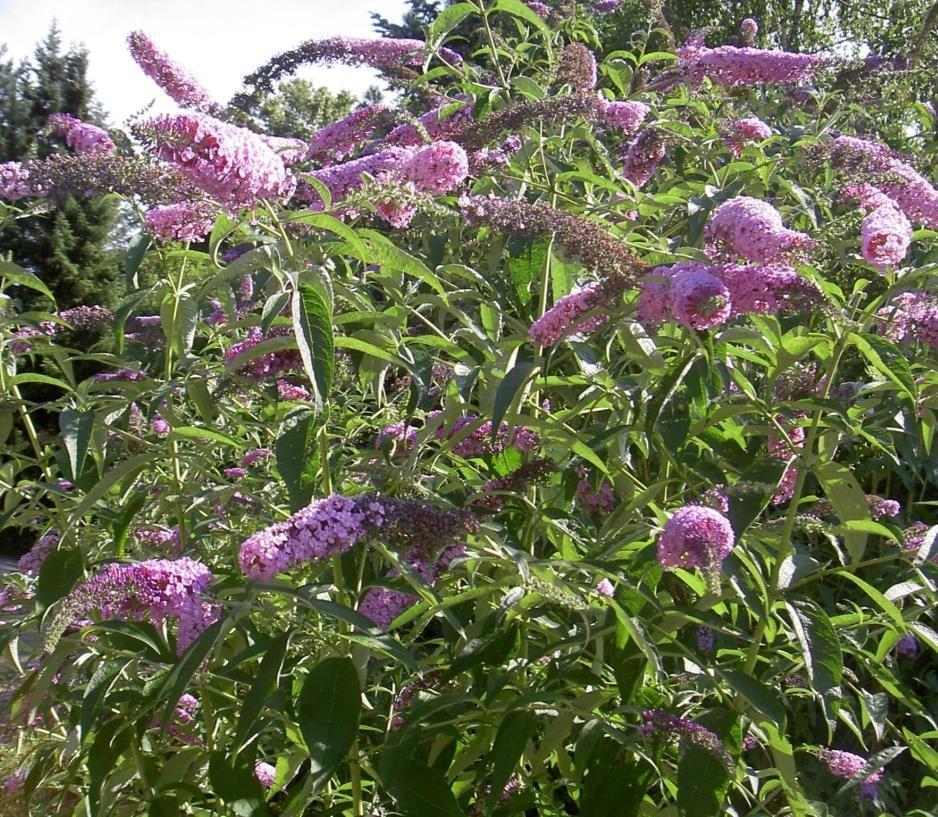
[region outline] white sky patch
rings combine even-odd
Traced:
[[[15,58],[30,56],[37,41],[44,37],[54,17],[58,22],[64,44],[81,43],[89,50],[89,74],[98,98],[114,126],[155,99],[155,112],[173,111],[177,107],[132,61],[125,43],[128,32],[142,29],[158,47],[190,71],[216,99],[224,104],[241,86],[241,78],[279,52],[295,47],[305,40],[330,36],[373,37],[369,12],[377,10],[393,21],[399,20],[405,8],[405,0],[0,0],[0,43],[6,43],[9,54]],[[374,72],[366,68],[316,66],[304,68],[298,75],[337,91],[363,92],[370,84],[381,84]]]

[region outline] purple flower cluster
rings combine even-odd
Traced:
[[[297,348],[287,348],[269,352],[247,360],[237,368],[236,372],[239,376],[256,381],[264,381],[281,372],[302,368],[302,359]],[[265,337],[259,327],[251,327],[245,340],[235,343],[226,351],[225,360],[227,366],[232,366],[239,357],[247,354],[263,341],[278,337],[287,338],[292,335],[292,327],[273,327]]]
[[[66,598],[47,635],[47,646],[55,643],[68,624],[96,609],[101,619],[141,620],[146,617],[157,627],[170,616],[178,620],[177,648],[181,654],[202,631],[218,618],[219,608],[203,598],[207,590],[215,581],[214,575],[203,563],[187,557],[174,560],[149,560],[131,564],[108,564],[95,576],[76,587]]]
[[[713,257],[731,259],[741,258],[747,261],[763,264],[787,260],[799,253],[814,246],[814,242],[805,234],[785,228],[780,214],[769,202],[741,195],[723,203],[713,213],[704,232],[708,240],[708,253]]]
[[[61,113],[51,114],[48,120],[49,127],[65,138],[66,144],[79,155],[111,154],[115,149],[115,145],[105,129],[83,122],[67,114]]]
[[[442,194],[451,190],[463,181],[468,174],[469,164],[465,150],[454,142],[439,141],[420,147],[391,147],[380,152],[345,163],[331,166],[310,174],[329,188],[333,203],[340,202],[363,184],[362,174],[373,176],[380,182],[395,185],[402,191]],[[384,202],[384,209],[378,211],[396,226],[407,226],[416,208],[400,209],[400,199]],[[317,192],[310,187],[302,186],[297,197],[321,209],[322,202]]]
[[[256,449],[252,449],[245,454],[242,460],[242,465],[246,468],[252,467],[260,461],[271,457],[273,453],[271,449],[267,448],[260,448]]]
[[[914,633],[906,633],[897,640],[896,645],[896,651],[900,654],[913,659],[918,653],[918,645]]]
[[[384,427],[375,439],[374,446],[377,451],[386,448],[393,449],[394,456],[404,456],[416,445],[418,428],[401,421]]]
[[[676,511],[666,523],[658,543],[657,558],[660,565],[666,569],[682,568],[687,569],[700,568],[710,575],[718,573],[723,562],[735,546],[735,537],[729,520],[713,508],[693,504],[684,506]]]
[[[242,571],[252,579],[267,580],[301,563],[313,563],[333,555],[344,553],[382,524],[385,509],[369,494],[354,499],[335,494],[324,499],[315,501],[292,516],[254,534],[242,543],[239,552],[239,563]]]
[[[53,531],[49,531],[40,537],[31,550],[21,556],[17,564],[17,569],[23,573],[38,574],[47,556],[58,547],[59,535]]]
[[[504,508],[504,493],[510,493],[521,494],[533,486],[544,482],[555,469],[555,465],[550,459],[542,458],[534,458],[506,475],[488,480],[483,485],[483,496],[473,501],[473,506],[497,513]]]
[[[909,220],[919,222],[932,229],[938,229],[938,190],[911,165],[897,157],[883,144],[854,137],[838,136],[831,145],[831,157],[835,164],[860,172],[868,179],[870,173],[877,175],[873,185],[890,198]]]
[[[585,469],[580,472],[576,490],[576,501],[582,510],[590,514],[603,516],[612,512],[616,503],[616,496],[611,484],[603,478],[598,489],[594,488],[589,480]]]
[[[177,548],[180,544],[180,535],[178,526],[168,527],[159,525],[140,528],[134,531],[134,538],[138,543],[151,547],[160,547],[170,544]]]
[[[693,261],[657,268],[643,281],[638,301],[637,318],[642,322],[653,326],[671,320],[699,329],[712,328],[740,315],[749,314],[768,314],[783,310],[793,310],[818,301],[819,293],[813,284],[789,267],[774,265],[739,265],[735,264],[709,265]]]
[[[404,718],[400,713],[407,708],[418,693],[426,689],[433,689],[438,685],[443,674],[441,670],[435,670],[405,685],[397,694],[393,700],[391,709],[392,713],[390,728],[396,731],[404,725]]]
[[[713,651],[714,647],[714,635],[713,630],[708,627],[702,625],[697,628],[696,635],[698,650],[703,653],[709,653]]]
[[[537,0],[529,0],[526,4],[533,12],[546,21],[552,12],[552,10],[550,6]]]
[[[608,312],[598,312],[591,315],[587,314],[608,305],[608,297],[600,282],[591,282],[580,289],[562,297],[530,326],[528,334],[530,339],[542,347],[552,347],[565,337],[572,334],[589,334],[604,324],[609,318]]]
[[[144,223],[149,233],[160,240],[177,240],[187,242],[199,242],[212,231],[216,217],[213,208],[206,202],[193,202],[183,201],[178,203],[153,207],[145,214]]]
[[[141,31],[134,31],[128,37],[128,43],[131,55],[140,68],[169,96],[181,106],[198,110],[210,110],[214,105],[209,95],[189,72],[175,62],[165,53],[159,50],[151,40]]]
[[[171,165],[194,184],[228,207],[252,206],[258,199],[286,199],[294,192],[295,180],[287,171],[281,158],[256,134],[246,129],[223,122],[205,114],[191,113],[156,116],[140,128],[146,139],[153,140],[157,156]]]
[[[421,145],[428,141],[450,140],[461,132],[463,128],[473,121],[472,106],[461,100],[447,100],[418,117],[415,124],[405,122],[394,128],[380,143],[384,147],[396,146],[407,147]]]
[[[457,419],[450,427],[441,425],[436,431],[436,438],[440,440],[455,440],[451,447],[452,453],[465,457],[475,457],[504,451],[506,447],[511,446],[523,452],[533,451],[540,443],[540,437],[536,432],[523,426],[510,427],[506,422],[502,422],[494,435],[491,421],[479,422],[479,416],[471,415]],[[442,411],[434,411],[426,418],[429,423],[442,416]]]
[[[311,396],[310,391],[301,385],[295,384],[283,379],[277,379],[276,384],[278,395],[282,401],[311,401]]]
[[[759,28],[757,21],[752,18],[745,18],[740,25],[740,36],[744,44],[748,46],[754,45],[758,34]]]
[[[821,760],[826,763],[832,774],[845,779],[853,779],[859,776],[865,769],[868,761],[862,757],[852,753],[840,750],[823,749],[820,753]],[[875,799],[877,790],[877,783],[882,779],[883,773],[882,769],[878,769],[860,780],[860,794],[867,799]]]
[[[379,124],[381,117],[387,110],[384,105],[376,104],[360,108],[345,117],[318,130],[311,136],[307,147],[306,158],[311,159],[322,165],[326,165],[347,160],[365,140],[370,137]]]
[[[645,119],[650,111],[649,106],[643,103],[634,101],[608,101],[604,99],[600,99],[596,115],[597,120],[607,128],[617,128],[628,134],[634,133]]]
[[[813,76],[826,62],[825,58],[817,55],[765,50],[748,47],[723,46],[711,49],[705,46],[702,35],[695,32],[678,52],[678,69],[689,83],[698,85],[706,78],[719,85],[728,86],[744,85],[749,86],[779,83],[788,84],[800,82]]]
[[[605,578],[596,584],[595,591],[606,598],[613,598],[615,594],[615,588],[612,582],[607,578]]]
[[[899,295],[877,313],[880,331],[889,339],[895,342],[907,339],[926,344],[933,347],[938,347],[938,297],[928,293],[917,291],[910,291]]]
[[[594,0],[591,9],[594,13],[601,14],[608,14],[617,11],[621,6],[623,0]]]
[[[762,141],[772,136],[772,129],[761,120],[751,115],[744,118],[729,120],[720,123],[719,131],[730,152],[735,156],[739,156],[747,143]]]
[[[273,785],[276,778],[276,768],[272,765],[266,762],[257,760],[255,763],[254,772],[255,777],[264,788],[268,789]]]
[[[789,442],[780,436],[769,435],[767,441],[767,450],[769,455],[775,458],[784,460],[788,465],[776,489],[771,501],[773,506],[779,506],[784,504],[792,498],[797,481],[798,470],[792,466],[792,461],[804,444],[806,436],[804,428],[800,426],[789,426],[786,430]],[[784,426],[788,423],[783,416],[779,415],[776,419]]]
[[[649,181],[657,167],[666,156],[666,143],[660,132],[654,129],[646,129],[635,136],[628,144],[622,158],[623,165],[622,170],[622,176],[636,187],[641,188]]]
[[[659,735],[680,740],[682,749],[689,744],[707,750],[716,756],[729,769],[733,769],[733,762],[720,737],[710,730],[689,720],[678,717],[663,710],[655,709],[642,712],[642,723],[638,728],[639,734],[646,736]]]
[[[597,70],[596,59],[592,52],[581,43],[570,43],[564,47],[559,59],[554,81],[558,85],[567,84],[576,91],[585,91],[594,87],[597,80]]]
[[[37,194],[31,181],[29,169],[19,162],[11,162],[0,163],[0,198],[9,201],[16,201],[22,198]]]
[[[359,608],[359,612],[366,616],[379,628],[386,631],[395,619],[419,600],[417,596],[406,592],[382,587],[373,587],[366,594]],[[435,559],[427,560],[423,547],[415,547],[404,556],[404,560],[414,572],[418,575],[430,586],[434,586],[453,560],[465,552],[465,546],[457,545],[444,549]],[[401,574],[396,568],[387,573],[387,578],[395,578]]]
[[[912,237],[912,227],[907,217],[893,200],[879,189],[869,184],[860,184],[846,188],[841,198],[856,198],[860,205],[868,211],[861,224],[861,251],[865,260],[882,272],[888,268],[899,265],[906,256]]]

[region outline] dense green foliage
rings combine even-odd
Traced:
[[[6,805],[12,815],[232,815],[700,817],[780,815],[927,817],[938,811],[938,634],[935,630],[938,478],[938,308],[903,337],[889,328],[907,292],[934,296],[938,230],[918,224],[896,264],[872,265],[851,184],[893,182],[838,159],[832,132],[882,139],[934,183],[938,140],[926,71],[886,68],[840,82],[854,62],[821,70],[812,87],[678,82],[654,19],[627,32],[629,45],[600,58],[596,84],[570,68],[573,41],[597,47],[629,9],[598,19],[581,5],[550,27],[518,0],[449,5],[425,32],[434,50],[458,27],[478,46],[462,63],[428,58],[406,102],[414,106],[434,89],[472,114],[450,134],[449,156],[472,157],[457,183],[432,192],[390,173],[359,180],[343,199],[316,180],[320,206],[267,198],[254,209],[220,212],[205,245],[157,241],[142,232],[125,254],[129,291],[109,328],[117,346],[86,346],[67,332],[47,338],[13,298],[0,299],[0,486],[4,491],[0,530],[27,529],[53,543],[0,586],[0,639],[17,685],[9,708],[19,744]],[[800,243],[788,270],[809,297],[732,314],[719,293],[694,302],[691,319],[641,316],[638,303],[680,263],[715,264],[708,228],[720,206],[744,197],[772,205]],[[370,495],[389,517],[346,545],[259,577],[244,544],[336,494],[357,502]],[[186,556],[216,577],[195,598],[213,619],[188,644],[176,615],[148,615],[141,586],[99,579]],[[680,511],[720,503],[735,545],[722,563],[671,565],[660,548]],[[529,331],[586,286],[609,294],[587,312],[588,330],[539,346]],[[294,82],[300,101],[267,114],[274,135],[297,135],[315,110],[342,105]],[[596,115],[596,95],[648,105],[644,121],[625,134]],[[381,588],[411,595],[385,627],[366,617],[368,596]],[[659,151],[643,185],[622,169],[637,133]],[[56,399],[37,407],[20,393],[40,359]],[[752,114],[771,134],[729,147],[726,123]],[[54,311],[40,276],[5,263],[0,282],[30,287]],[[145,591],[163,599],[197,587],[203,571]],[[827,759],[832,749],[861,757],[859,770],[837,777]],[[111,381],[76,376],[74,362],[90,359],[117,375]],[[58,414],[60,434],[36,434],[36,411]],[[406,227],[388,225],[410,203],[416,211]],[[369,134],[362,156],[379,151],[381,134]],[[316,539],[318,520],[291,531]],[[142,262],[155,272],[148,283],[133,276]],[[331,171],[296,165],[301,179]],[[725,306],[721,320],[693,322]],[[746,12],[780,4],[737,3]]]

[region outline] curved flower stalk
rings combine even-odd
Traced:
[[[489,114],[481,120],[472,122],[451,135],[452,139],[470,150],[482,149],[497,139],[506,131],[513,133],[538,122],[546,123],[569,122],[579,118],[593,119],[600,108],[600,100],[594,92],[579,92],[566,96],[551,97],[541,100],[520,102],[498,111]]]
[[[188,71],[174,61],[164,52],[159,50],[153,42],[141,31],[134,31],[128,37],[128,43],[131,55],[142,70],[149,77],[171,98],[183,107],[204,111],[210,111],[217,107],[208,93]]]
[[[248,359],[236,369],[236,373],[241,377],[260,382],[266,381],[280,373],[302,368],[302,358],[297,348],[287,348],[276,350]],[[267,335],[263,335],[259,327],[251,327],[246,339],[232,345],[225,353],[226,365],[231,366],[243,355],[265,340],[278,337],[293,337],[292,326],[273,327]]]
[[[454,140],[473,120],[472,106],[464,102],[458,107],[461,100],[447,101],[418,116],[415,125],[408,122],[400,124],[379,142],[379,146],[411,146],[423,144],[427,141]]]
[[[599,282],[591,282],[580,289],[562,297],[549,309],[531,325],[528,335],[531,340],[543,348],[555,346],[561,339],[571,335],[585,335],[594,331],[605,323],[609,317],[608,312],[595,312],[599,309],[610,306],[617,293],[611,293]]]
[[[938,190],[911,165],[898,157],[886,146],[873,141],[847,136],[837,136],[829,147],[831,159],[834,164],[863,174],[865,181],[870,173],[875,174],[872,184],[892,200],[911,221],[918,222],[932,229],[938,229]]]
[[[53,530],[40,537],[34,546],[18,560],[17,570],[29,574],[38,575],[43,563],[48,555],[58,547],[59,541],[59,535]]]
[[[379,628],[386,631],[395,619],[419,601],[418,597],[408,592],[382,587],[374,587],[368,590],[359,607],[359,612],[368,618]],[[454,559],[464,554],[466,546],[456,545],[445,549],[437,556],[431,560],[425,558],[423,549],[416,548],[405,555],[404,560],[408,565],[428,586],[434,587]],[[387,579],[400,577],[400,571],[396,568],[387,572]]]
[[[245,78],[244,84],[249,90],[235,96],[232,100],[232,105],[244,109],[259,101],[263,96],[272,92],[275,84],[278,80],[295,72],[301,65],[315,63],[357,66],[367,66],[393,74],[420,66],[428,56],[426,43],[415,39],[330,37],[322,39],[311,39],[297,47],[276,56]],[[452,64],[461,64],[462,58],[458,53],[443,47],[438,53],[441,58]]]
[[[634,281],[644,269],[637,257],[621,242],[597,224],[583,217],[554,208],[544,202],[531,203],[521,200],[490,197],[465,197],[461,203],[464,216],[472,223],[488,225],[507,234],[533,237],[554,234],[556,243],[569,255],[608,278],[621,278],[623,288],[626,281]]]
[[[557,468],[551,459],[544,458],[535,458],[502,477],[490,479],[485,482],[482,489],[482,495],[471,501],[471,505],[495,513],[500,512],[504,506],[504,493],[512,493],[521,494],[533,486],[544,483]]]
[[[0,166],[0,198],[15,200],[29,196],[37,196],[56,203],[71,195],[87,198],[114,193],[137,199],[145,203],[159,205],[172,201],[196,201],[205,195],[179,172],[170,167],[140,158],[121,156],[109,153],[74,155],[59,153],[44,159],[31,161],[24,164],[10,163]]]
[[[78,586],[65,598],[46,634],[46,649],[51,652],[68,625],[94,611],[103,619],[140,620],[147,618],[157,626],[170,616],[178,621],[177,646],[181,655],[197,636],[218,618],[219,607],[204,600],[205,592],[216,581],[213,573],[199,561],[185,557],[175,560],[151,560],[128,564],[108,564],[96,575]]]
[[[458,438],[451,448],[453,453],[465,457],[474,457],[501,452],[511,446],[522,452],[533,451],[540,443],[540,437],[536,432],[522,426],[511,427],[505,422],[501,423],[493,438],[491,421],[485,421],[467,434],[464,429],[478,423],[480,417],[472,415],[457,419],[450,427],[440,426],[436,431],[435,437],[441,440]],[[427,424],[431,423],[441,416],[442,412],[436,411],[427,416]]]
[[[639,734],[646,737],[658,735],[679,740],[682,750],[691,745],[707,750],[716,756],[728,770],[732,770],[734,763],[721,738],[710,730],[690,720],[678,717],[663,710],[655,709],[642,712],[642,724],[638,728]]]

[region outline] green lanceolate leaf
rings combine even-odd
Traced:
[[[76,549],[59,549],[51,552],[44,560],[40,569],[36,594],[36,600],[40,609],[45,609],[69,593],[83,574],[83,563],[81,553]]]
[[[95,415],[93,410],[80,411],[69,408],[62,411],[59,416],[59,427],[67,451],[70,470],[69,478],[76,481],[82,472],[94,424]]]
[[[294,292],[292,302],[293,321],[297,344],[305,369],[313,388],[314,405],[321,411],[330,393],[335,363],[332,314],[332,301],[331,294],[322,281],[308,282],[301,280]]]
[[[839,688],[843,672],[843,657],[840,643],[835,630],[828,616],[817,606],[809,601],[786,603],[802,653],[802,655],[814,690],[822,695]]]
[[[277,684],[284,660],[291,633],[287,632],[271,641],[257,671],[257,675],[242,705],[234,743],[235,751],[240,751],[246,741],[252,736],[251,732],[265,705],[277,688]]]
[[[317,780],[317,786],[323,785],[347,756],[356,739],[361,711],[361,688],[356,668],[350,658],[326,658],[315,666],[304,682],[297,705],[299,727],[309,753],[311,764],[310,774]]]
[[[318,465],[318,448],[316,444],[316,434],[319,427],[318,416],[306,409],[292,415],[286,419],[281,427],[275,446],[277,468],[289,492],[291,510],[295,511],[309,503],[315,488]]]
[[[519,710],[508,714],[501,723],[492,746],[493,769],[490,786],[491,790],[486,802],[487,807],[491,808],[497,801],[515,769],[528,741],[537,729],[538,719],[534,713],[526,710]]]

